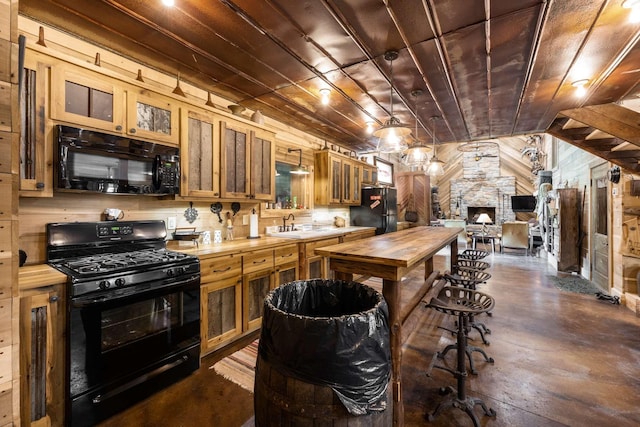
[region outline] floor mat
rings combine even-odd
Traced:
[[[255,372],[258,348],[258,339],[250,344],[214,364],[210,369],[213,368],[217,374],[221,375],[226,379],[253,393]]]
[[[548,278],[557,288],[564,291],[585,294],[594,294],[598,292],[604,292],[599,287],[590,281],[578,276],[557,277],[549,275]]]

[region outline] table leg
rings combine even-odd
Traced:
[[[404,410],[401,389],[402,338],[402,325],[400,317],[400,302],[401,298],[400,281],[383,279],[383,295],[387,303],[389,310],[390,340],[390,346],[392,362],[392,372],[393,408],[393,427],[400,427],[404,425]]]
[[[451,264],[449,270],[451,271],[453,267],[453,266],[457,264],[458,256],[458,244],[457,240],[453,240],[450,244],[450,262]],[[475,239],[474,241],[473,247],[475,250]]]

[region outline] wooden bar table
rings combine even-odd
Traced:
[[[325,247],[315,249],[316,254],[329,258],[330,269],[335,272],[335,279],[351,281],[354,274],[359,274],[383,278],[383,295],[388,305],[391,340],[390,346],[392,359],[393,415],[393,425],[399,427],[404,425],[404,412],[401,389],[401,372],[403,333],[403,323],[426,295],[438,292],[435,285],[439,272],[433,270],[433,256],[444,247],[450,246],[452,264],[457,263],[457,238],[462,229],[458,228],[434,227],[422,226]],[[412,269],[421,264],[425,266],[424,284],[405,306],[401,308],[401,279]]]

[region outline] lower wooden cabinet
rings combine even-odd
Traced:
[[[298,272],[299,270],[298,265],[298,261],[295,262],[276,266],[275,273],[275,286],[277,287],[284,284],[292,282],[298,280]]]
[[[326,258],[315,255],[315,248],[333,245],[340,243],[340,236],[333,237],[324,239],[305,242],[301,242],[299,245],[300,271],[300,280],[307,280],[317,278],[329,278],[329,271],[326,260]]]
[[[260,328],[264,309],[264,300],[270,290],[274,288],[274,271],[272,266],[270,269],[262,271],[251,273],[243,276],[243,286],[244,298],[243,317],[244,331],[252,331]]]
[[[201,284],[201,349],[203,354],[207,353],[223,343],[233,339],[242,333],[242,282],[239,276]]]
[[[64,425],[64,419],[64,346],[64,293],[61,285],[22,291],[20,299],[20,364],[21,392],[20,401],[22,425],[37,426]]]

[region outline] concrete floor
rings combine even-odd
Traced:
[[[481,318],[491,330],[488,346],[481,345],[496,362],[488,365],[477,352],[474,357],[479,375],[470,375],[467,385],[468,394],[481,398],[498,413],[495,418],[485,417],[478,406],[475,411],[482,426],[640,426],[640,319],[625,307],[598,300],[593,296],[559,291],[546,277],[555,273],[545,259],[517,254],[495,254],[485,259],[493,265],[489,271],[492,277],[481,289],[496,299],[493,317]],[[219,376],[210,368],[223,354],[205,357],[198,372],[105,422],[101,426],[196,426],[247,427],[253,425],[253,395]],[[451,408],[432,422],[425,421],[425,413],[433,411],[442,397],[438,392],[440,387],[456,384],[451,374],[435,369],[427,377],[426,372],[433,354],[453,341],[454,337],[436,325],[453,327],[453,318],[421,306],[414,315],[419,318],[419,327],[407,338],[403,362],[405,426],[472,426],[467,414]],[[412,281],[420,279],[422,272],[417,270],[405,281],[409,295]],[[449,367],[455,364],[455,352],[450,352],[445,359]],[[436,268],[444,268],[448,260],[438,256]]]

